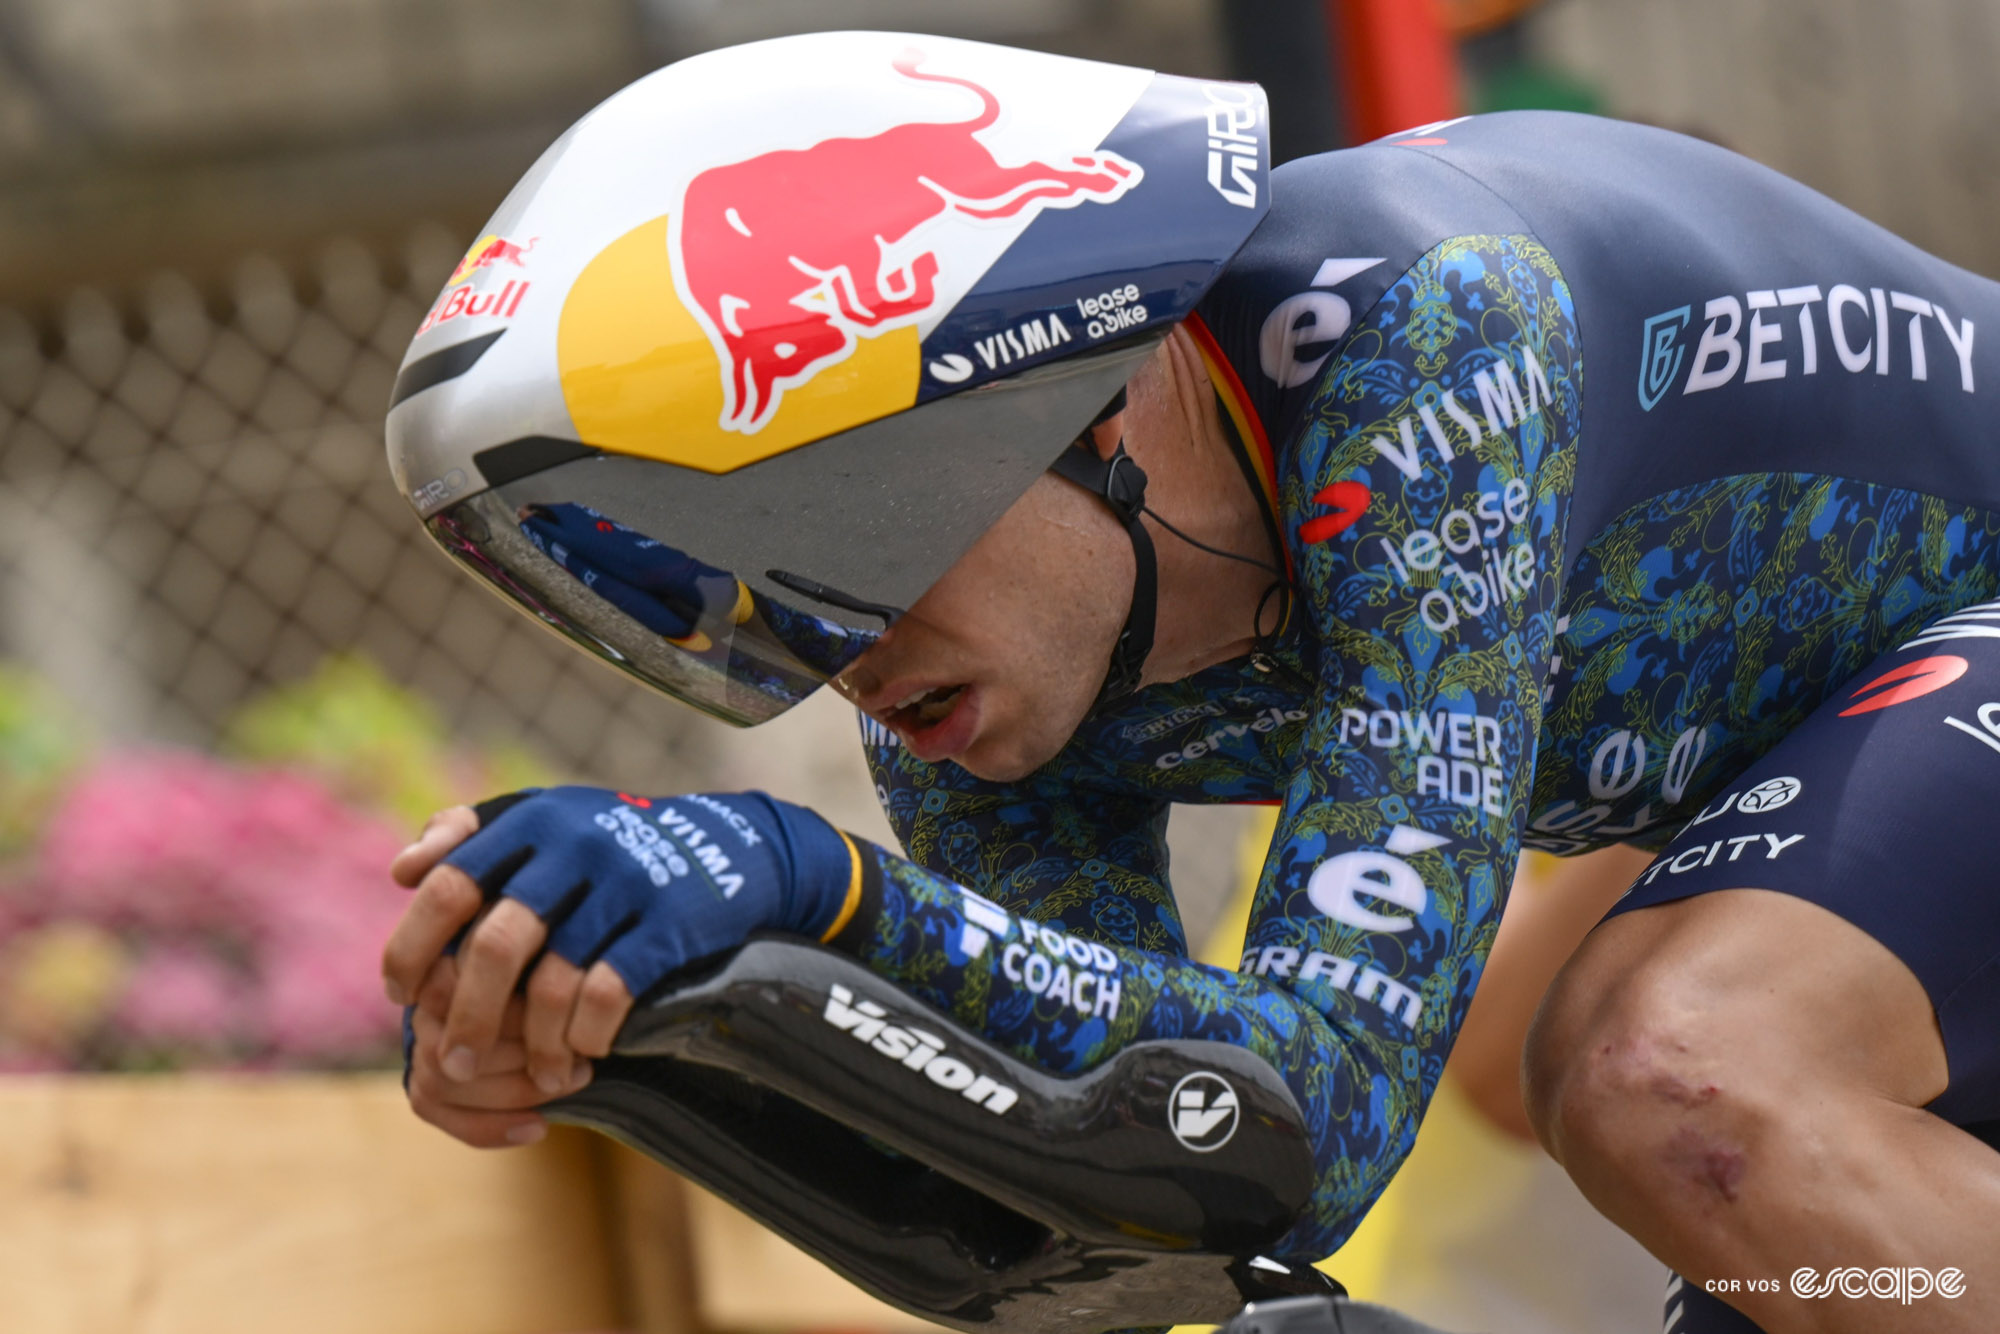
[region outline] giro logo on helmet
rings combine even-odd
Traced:
[[[1024,221],[1046,208],[1116,200],[1141,179],[1140,166],[1113,152],[1081,153],[1062,163],[1003,165],[976,135],[1001,119],[1002,105],[990,88],[966,78],[923,70],[924,53],[907,49],[890,63],[906,79],[957,86],[978,97],[978,111],[966,120],[902,123],[865,137],[830,137],[803,149],[779,149],[703,170],[689,182],[668,240],[674,271],[720,362],[724,396],[721,426],[752,434],[769,423],[783,395],[851,355],[859,341],[917,321],[940,303],[940,248],[920,236],[948,215],[976,224],[1008,219]]]
[[[1184,1076],[1171,1090],[1168,1114],[1170,1130],[1183,1147],[1197,1153],[1211,1152],[1222,1147],[1232,1138],[1240,1118],[1239,1097],[1225,1079],[1211,1072],[1197,1071]]]

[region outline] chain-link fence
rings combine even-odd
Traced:
[[[358,650],[431,699],[457,728],[506,733],[577,773],[630,782],[671,776],[673,748],[706,750],[681,715],[543,632],[458,573],[429,544],[384,466],[379,424],[396,366],[427,301],[451,267],[462,241],[424,227],[393,257],[337,242],[294,270],[255,256],[211,288],[165,273],[132,292],[77,291],[43,320],[0,310],[0,623],[6,655],[41,671],[87,708],[107,736],[207,745],[247,694],[306,673],[329,651]]]

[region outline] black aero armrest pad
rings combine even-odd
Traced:
[[[1244,1298],[1330,1289],[1315,1273],[1252,1258],[1293,1223],[1309,1197],[1314,1167],[1297,1105],[1275,1071],[1254,1054],[1226,1044],[1192,1041],[1140,1042],[1080,1076],[1055,1076],[1017,1059],[839,952],[791,938],[761,938],[636,1011],[588,1088],[547,1108],[551,1117],[607,1131],[713,1190],[887,1301],[960,1328],[1061,1330],[1226,1318]],[[1185,1143],[1169,1123],[1179,1098],[1208,1112]]]

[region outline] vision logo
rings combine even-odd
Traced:
[[[914,1027],[889,1025],[887,1010],[867,998],[859,998],[846,986],[831,984],[823,1017],[825,1022],[908,1069],[918,1071],[937,1086],[955,1093],[995,1114],[1004,1115],[1019,1099],[1019,1091],[975,1070],[966,1062],[945,1054],[948,1046],[943,1038]]]
[[[1182,1146],[1195,1153],[1206,1153],[1220,1148],[1232,1138],[1240,1117],[1240,1105],[1234,1089],[1220,1076],[1210,1072],[1198,1071],[1185,1076],[1174,1086],[1169,1099],[1169,1128]]]
[[[1691,306],[1685,306],[1653,315],[1643,325],[1638,387],[1638,399],[1643,410],[1650,412],[1677,380],[1683,362],[1684,350],[1681,344],[1681,334],[1691,321]]]

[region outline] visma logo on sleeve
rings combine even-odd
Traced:
[[[921,1073],[939,1087],[956,1093],[996,1115],[1005,1114],[1019,1098],[1018,1090],[976,1072],[966,1063],[946,1054],[946,1040],[918,1028],[888,1024],[887,1010],[870,1000],[857,998],[849,988],[832,983],[823,1015],[824,1021],[908,1069]]]
[[[1703,305],[1704,326],[1691,356],[1687,356],[1683,334],[1693,323],[1693,306],[1682,306],[1647,317],[1642,328],[1637,394],[1642,410],[1652,411],[1679,382],[1682,396],[1709,391],[1741,379],[1745,383],[1819,374],[1823,345],[1847,374],[1906,375],[1913,381],[1929,381],[1932,350],[1954,363],[1961,391],[1975,393],[1973,353],[1976,330],[1972,319],[1956,319],[1934,300],[1897,291],[1839,283],[1823,291],[1817,284],[1761,290],[1709,299]],[[1897,339],[1896,319],[1906,315],[1905,339]]]

